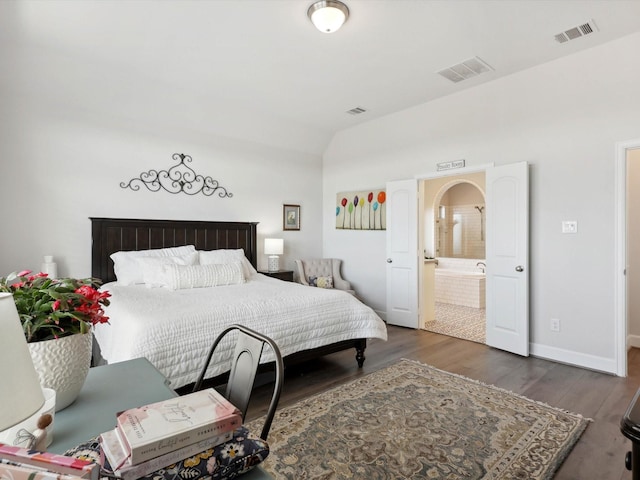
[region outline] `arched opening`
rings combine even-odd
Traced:
[[[443,186],[436,196],[433,207],[434,215],[434,237],[435,257],[477,259],[485,259],[485,194],[479,186],[467,180],[455,180]]]

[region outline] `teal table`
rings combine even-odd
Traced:
[[[85,383],[76,401],[60,412],[56,412],[54,417],[53,442],[46,450],[60,454],[106,431],[115,427],[115,416],[117,412],[174,397],[176,393],[171,389],[165,377],[147,360],[143,358],[91,368]],[[255,468],[240,478],[248,480],[272,479],[272,477],[260,468]]]

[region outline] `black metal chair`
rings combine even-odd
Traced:
[[[228,327],[216,338],[209,352],[199,377],[193,388],[193,392],[200,390],[215,349],[224,337],[232,331],[238,331],[238,336],[232,360],[230,373],[226,388],[225,397],[240,410],[244,419],[247,411],[263,349],[265,344],[269,345],[275,355],[275,383],[272,396],[267,413],[260,438],[266,440],[273,420],[281,392],[283,380],[284,366],[280,351],[276,343],[267,336],[243,326],[235,324]]]

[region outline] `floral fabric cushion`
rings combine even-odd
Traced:
[[[233,438],[229,441],[140,478],[151,480],[190,480],[209,479],[213,480],[232,479],[248,471],[266,459],[269,453],[268,443],[250,434],[246,427],[242,426],[233,432]],[[65,455],[92,461],[101,464],[104,473],[111,474],[111,468],[100,449],[99,436],[66,452]]]
[[[312,286],[322,288],[329,288],[327,289],[333,288],[333,276],[309,276],[309,285]]]

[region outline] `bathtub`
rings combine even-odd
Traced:
[[[484,273],[479,271],[467,271],[435,268],[435,301],[438,302],[470,307],[475,308],[484,309],[486,305],[485,298],[486,286],[486,278]]]

